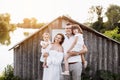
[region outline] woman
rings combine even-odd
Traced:
[[[60,76],[62,71],[61,65],[63,58],[63,49],[62,44],[64,41],[64,35],[59,33],[55,36],[54,41],[53,43],[52,43],[50,48],[48,52],[47,50],[47,53],[43,56],[46,57],[47,57],[47,62],[46,63],[48,67],[46,67],[48,68],[44,67],[43,77],[43,80],[60,80]],[[45,55],[48,54],[48,56]]]

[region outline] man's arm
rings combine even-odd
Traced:
[[[86,46],[87,45],[83,45],[83,49],[81,50],[80,50],[79,54],[84,54],[88,52],[88,50]]]
[[[79,51],[81,52],[72,51],[68,53],[72,56],[76,56],[76,54],[85,54],[88,50],[86,46],[87,45],[83,45],[83,49],[81,50]]]

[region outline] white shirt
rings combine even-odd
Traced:
[[[73,36],[78,37],[77,43],[76,43],[74,47],[71,51],[74,51],[78,52],[83,49],[84,42],[83,38],[83,34],[81,34],[79,33]]]
[[[69,39],[65,34],[65,39],[63,45],[62,45],[64,49],[64,53],[66,56],[66,53],[72,44],[75,38],[75,36],[71,36]],[[68,59],[69,64],[71,62],[82,62],[81,57],[82,56],[78,55],[76,56],[72,56],[69,58]]]

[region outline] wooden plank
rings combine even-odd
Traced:
[[[28,74],[27,72],[28,76],[28,80],[32,80],[32,73],[33,65],[32,67],[33,62],[32,57],[33,59],[32,54],[33,54],[32,51],[33,46],[32,39],[32,38],[28,40]]]
[[[114,73],[118,73],[118,56],[119,58],[118,53],[118,44],[117,43],[113,43],[113,61],[112,59],[113,63],[113,71]]]
[[[107,47],[108,51],[108,62],[107,60],[108,66],[107,67],[109,71],[112,71],[112,65],[113,67],[112,62],[112,48],[113,50],[112,46],[112,42],[110,41],[107,42],[108,48]]]
[[[27,60],[27,52],[28,54],[27,44],[28,44],[26,40],[23,44],[23,79],[27,80],[27,69],[28,71],[27,65],[28,61]]]
[[[20,78],[24,79],[23,78],[23,43],[22,45],[21,43],[20,47],[19,51],[20,49],[19,56],[19,63],[18,61],[19,67],[19,72]]]
[[[17,76],[18,76],[17,73],[17,56],[18,48],[15,48],[14,51],[14,75]]]
[[[97,58],[98,60],[97,53],[98,55],[97,51],[98,53],[97,48],[97,37],[94,33],[92,39],[93,41],[92,46],[91,46],[93,51],[92,54],[93,54],[92,59],[92,63],[93,67],[92,65],[93,74],[94,76],[96,69],[97,71]]]
[[[94,44],[93,39],[93,34],[89,32],[88,35],[89,33],[88,37],[89,35],[88,39],[89,41],[88,45],[89,43],[89,63],[91,67],[90,66],[91,70],[90,74],[93,73],[94,64],[92,58],[93,60],[93,42]]]
[[[42,36],[41,36],[43,33],[43,31],[39,33],[38,38],[39,36],[38,45],[38,58],[39,56],[38,61],[38,80],[42,80],[43,73],[43,69],[42,64],[40,61],[41,53],[42,55],[41,50],[40,41],[42,40]]]
[[[20,68],[19,64],[19,60],[20,48],[15,51],[17,51],[16,54],[16,75],[20,77],[22,77],[20,75],[19,68]]]
[[[86,35],[87,42],[87,46],[89,47],[87,47],[89,51],[87,57],[88,63],[91,67],[91,65],[90,62],[91,64],[90,59],[90,53],[91,55],[90,50],[91,52],[90,47],[91,47],[89,39],[90,37],[89,36],[89,32],[87,32],[87,37]]]
[[[103,70],[107,70],[107,56],[108,58],[107,53],[107,46],[108,48],[107,44],[107,40],[105,39],[103,39],[103,44],[102,42],[103,46],[102,45],[103,53],[103,61],[102,59],[103,66]]]
[[[33,72],[32,70],[33,75],[32,73],[33,77],[33,80],[36,80],[37,78],[37,74],[36,76],[37,70],[36,68],[37,64],[37,58],[36,60],[37,56],[37,45],[36,40],[37,36],[34,36],[33,39],[33,47],[34,45],[33,49],[33,53],[32,58],[33,56],[33,62],[32,67],[33,65]]]
[[[98,37],[98,44],[97,42],[98,46],[98,70],[101,70],[102,68],[102,38],[100,37]]]

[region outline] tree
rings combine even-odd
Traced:
[[[37,21],[37,19],[35,18],[31,18],[31,27],[36,27]]]
[[[110,5],[110,7],[108,8],[106,13],[105,13],[108,19],[109,20],[105,23],[108,25],[105,25],[109,28],[107,29],[113,29],[117,26],[114,25],[116,22],[117,24],[120,19],[120,6],[114,5]]]
[[[97,21],[92,24],[91,27],[100,32],[102,32],[103,27],[104,29],[103,24],[103,19],[102,15],[103,7],[101,6],[92,6],[89,11],[92,15],[93,14],[95,13],[97,16]]]
[[[120,34],[118,34],[119,30],[119,28],[117,26],[115,29],[107,31],[105,31],[104,35],[108,36],[108,37],[116,40],[120,42]]]
[[[9,45],[10,43],[10,34],[9,36],[10,31],[14,31],[16,28],[17,27],[13,24],[10,24],[10,14],[6,13],[4,14],[0,14],[0,44],[5,45]]]
[[[10,43],[9,28],[8,25],[6,22],[2,21],[0,21],[0,44],[5,45],[9,45]]]

